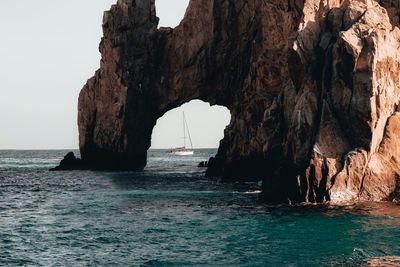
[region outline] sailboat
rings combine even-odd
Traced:
[[[184,133],[183,142],[183,147],[176,148],[171,151],[172,154],[180,156],[189,156],[194,154],[193,146],[189,130],[185,116],[184,111],[183,114],[183,135]],[[186,130],[187,132],[190,143],[190,149],[186,147]]]

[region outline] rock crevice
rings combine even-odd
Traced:
[[[232,118],[216,155],[208,164],[207,175],[221,177],[227,180],[263,180],[263,200],[277,202],[308,202],[369,200],[374,201],[393,198],[398,189],[398,175],[400,167],[400,121],[398,113],[400,97],[399,79],[400,53],[399,6],[393,1],[353,0],[310,0],[296,1],[230,0],[190,1],[184,18],[177,28],[159,28],[154,1],[119,0],[112,8],[104,14],[103,27],[104,36],[100,44],[101,66],[93,78],[89,79],[80,94],[78,120],[82,161],[92,169],[139,170],[145,168],[147,151],[151,143],[151,133],[157,119],[170,110],[194,99],[225,106],[231,111]]]

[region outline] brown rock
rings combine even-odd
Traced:
[[[93,169],[142,170],[146,164],[146,151],[150,146],[152,130],[158,118],[168,111],[192,99],[198,99],[228,107],[232,116],[231,124],[227,127],[216,157],[210,160],[207,172],[208,176],[221,176],[225,179],[250,180],[263,180],[263,198],[268,201],[289,202],[310,202],[362,200],[380,200],[392,198],[398,184],[400,124],[397,111],[400,98],[399,78],[400,54],[400,31],[397,26],[399,6],[393,1],[353,0],[316,0],[296,1],[228,0],[190,1],[185,17],[178,27],[157,29],[158,21],[155,12],[154,0],[146,1],[119,0],[104,16],[103,30],[104,36],[100,45],[102,56],[101,67],[83,88],[79,100],[79,115],[80,147],[83,161]]]

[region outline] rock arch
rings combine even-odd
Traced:
[[[93,169],[142,170],[146,163],[146,152],[150,145],[151,132],[158,118],[168,111],[193,99],[198,99],[230,108],[232,118],[215,158],[211,161],[207,173],[229,179],[263,179],[263,195],[266,200],[284,202],[309,202],[386,199],[395,192],[400,166],[400,137],[397,130],[400,126],[398,107],[400,100],[399,76],[400,52],[396,50],[400,42],[400,29],[391,24],[387,11],[375,1],[309,0],[302,1],[224,0],[197,1],[191,0],[184,19],[177,28],[157,28],[158,20],[154,0],[118,0],[117,4],[104,14],[103,28],[104,34],[100,46],[102,56],[101,67],[80,92],[78,121],[80,136],[80,148],[83,162]]]
[[[249,55],[253,42],[245,41],[239,45],[231,40],[232,36],[239,40],[239,21],[234,20],[228,25],[219,21],[236,7],[232,3],[226,11],[218,2],[199,3],[191,1],[182,24],[175,29],[167,28],[157,29],[158,18],[155,13],[154,1],[142,1],[120,0],[104,16],[103,26],[104,36],[99,47],[102,54],[101,67],[85,86],[80,95],[79,110],[80,147],[83,160],[93,167],[117,169],[141,169],[145,166],[146,152],[150,144],[151,131],[157,119],[166,112],[193,99],[199,99],[210,103],[224,106],[231,110],[238,97],[232,92],[239,91],[243,87],[250,68]],[[259,29],[254,27],[247,34],[247,40],[252,40]],[[196,25],[195,31],[188,30]],[[222,12],[216,16],[214,12]]]

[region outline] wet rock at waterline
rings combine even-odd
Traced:
[[[208,166],[208,161],[203,161],[199,163],[198,166],[200,168],[207,168]]]
[[[399,101],[400,31],[398,27],[398,8],[385,1],[361,0],[307,0],[303,1],[221,0],[199,1],[191,0],[184,19],[176,29],[158,27],[154,0],[144,1],[120,0],[104,14],[103,27],[104,36],[100,45],[101,67],[82,89],[79,99],[79,116],[80,148],[83,161],[92,169],[139,170],[144,169],[152,131],[157,119],[166,112],[193,99],[198,99],[230,108],[232,118],[215,158],[209,162],[207,175],[222,177],[226,180],[263,180],[263,199],[272,202],[374,201],[391,199],[397,185],[400,167],[400,118]]]
[[[76,170],[82,170],[86,168],[85,163],[84,165],[80,158],[76,158],[76,157],[73,152],[68,152],[64,158],[57,167],[50,169],[50,171],[57,171]]]

